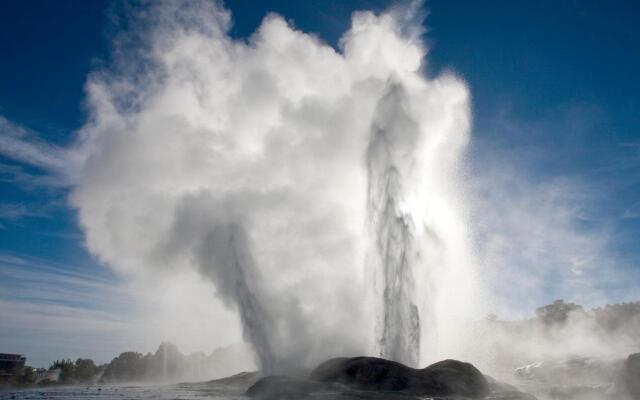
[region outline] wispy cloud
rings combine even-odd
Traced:
[[[0,336],[4,351],[12,351],[26,353],[32,365],[44,366],[55,358],[91,356],[103,361],[113,356],[114,348],[123,348],[135,329],[134,320],[129,312],[133,297],[126,287],[118,280],[104,273],[79,269],[73,266],[58,265],[34,258],[2,253],[0,257],[0,306],[2,321],[0,327]]]
[[[42,215],[32,208],[24,204],[10,203],[0,203],[0,220],[9,220],[13,221],[18,220],[25,217],[36,217]]]
[[[68,305],[74,304],[80,307],[94,309],[123,308],[118,305],[126,304],[127,294],[118,284],[118,280],[109,274],[88,273],[82,270],[75,270],[72,266],[57,265],[31,258],[0,255],[0,264],[2,268],[0,272],[0,280],[12,284],[0,287],[0,297],[31,302]],[[107,296],[111,301],[103,303],[99,302],[103,296]]]
[[[0,152],[7,156],[22,162],[49,170],[62,171],[65,169],[67,163],[65,155],[66,150],[57,146],[37,140],[32,133],[0,116]]]
[[[640,218],[640,202],[636,202],[626,209],[624,211],[622,215],[623,220],[624,219],[635,219]]]
[[[0,163],[0,179],[7,181],[7,175],[14,182],[24,184],[31,187],[44,186],[60,187],[70,185],[77,171],[73,161],[77,159],[77,155],[73,150],[51,144],[41,140],[37,134],[0,116],[0,155],[17,163],[32,168],[36,168],[40,172],[28,172],[23,166]]]
[[[4,163],[0,162],[0,182],[13,184],[29,191],[45,188],[50,188],[55,189],[67,186],[65,182],[54,175],[47,173],[39,173],[29,172],[24,166],[15,164]]]
[[[10,202],[0,202],[0,222],[4,227],[15,226],[28,226],[28,219],[47,219],[53,222],[53,218],[56,213],[64,209],[65,203],[58,200],[54,197],[52,198],[44,197],[46,198],[30,199],[19,202],[18,201]],[[63,232],[48,232],[41,228],[38,233],[43,235],[64,236],[70,234]],[[75,236],[74,239],[79,241],[83,238]]]

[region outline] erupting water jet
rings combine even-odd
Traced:
[[[411,366],[417,366],[419,362],[420,338],[420,318],[414,294],[415,289],[414,264],[418,257],[414,242],[415,227],[412,215],[402,210],[400,206],[405,200],[405,186],[412,183],[406,181],[411,170],[414,166],[414,152],[420,133],[419,127],[405,111],[406,95],[404,88],[399,83],[390,83],[387,92],[381,99],[376,107],[367,154],[368,180],[368,211],[374,238],[375,256],[383,284],[382,291],[382,305],[379,311],[379,333],[378,344],[381,357],[401,362]]]

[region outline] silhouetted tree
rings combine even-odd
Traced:
[[[555,301],[552,304],[541,307],[536,310],[537,317],[542,319],[543,322],[548,325],[559,324],[563,324],[567,322],[570,313],[575,312],[584,312],[583,307],[574,303],[566,303],[561,299]]]
[[[98,368],[95,364],[93,360],[87,359],[78,358],[75,363],[74,370],[74,379],[78,382],[89,382],[95,379],[95,378],[98,373]]]
[[[151,355],[144,356],[140,353],[134,352],[124,352],[114,359],[108,364],[102,377],[102,381],[107,382],[118,382],[138,380],[144,379],[147,373],[148,356]]]
[[[60,373],[58,381],[60,383],[71,383],[74,381],[75,363],[69,359],[65,360],[62,360],[56,360],[49,368],[49,370],[54,370],[59,369]]]
[[[28,366],[26,367],[25,367],[20,378],[19,384],[22,386],[28,386],[34,384],[36,381],[36,375],[35,371],[32,367]]]

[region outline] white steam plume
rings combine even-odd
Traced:
[[[295,30],[277,15],[269,15],[247,43],[228,37],[229,13],[213,3],[153,3],[132,36],[145,41],[136,54],[120,54],[120,69],[93,75],[88,84],[88,104],[93,116],[80,133],[78,148],[85,163],[72,194],[91,251],[119,271],[128,274],[170,273],[177,270],[195,270],[212,282],[220,299],[241,316],[245,338],[252,343],[265,371],[285,371],[312,364],[330,356],[379,352],[416,365],[458,351],[457,320],[475,313],[477,291],[457,177],[458,164],[468,141],[469,120],[468,91],[463,83],[449,74],[429,81],[420,69],[427,50],[399,12],[378,15],[368,12],[354,13],[351,29],[342,37],[340,53],[312,36]],[[374,321],[386,313],[394,324],[408,315],[422,326],[419,341],[415,327],[379,328],[377,333],[401,343],[375,348]],[[379,304],[397,274],[402,282],[385,306]]]

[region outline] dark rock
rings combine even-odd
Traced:
[[[453,360],[445,360],[431,365],[423,369],[414,369],[399,363],[374,357],[358,357],[354,358],[338,358],[329,360],[319,365],[310,375],[310,379],[315,381],[340,383],[357,390],[400,392],[412,394],[439,396],[456,396],[479,397],[486,395],[489,391],[488,383],[483,374],[471,364]]]
[[[626,381],[627,388],[632,399],[636,400],[640,400],[640,353],[636,353],[629,356],[625,362],[624,369],[624,378]]]
[[[453,360],[444,360],[429,366],[422,370],[428,379],[424,380],[425,387],[432,387],[437,390],[432,393],[436,394],[449,394],[467,396],[481,396],[488,393],[488,382],[484,375],[472,364]]]
[[[415,400],[429,398],[442,400],[463,399],[526,400],[535,400],[535,397],[521,392],[514,387],[485,376],[471,364],[453,360],[445,360],[431,365],[423,369],[414,369],[397,362],[371,357],[357,357],[355,358],[333,358],[319,365],[310,375],[308,380],[299,379],[282,376],[273,376],[262,378],[247,390],[246,395],[261,400],[291,399],[299,400],[321,398],[329,400],[347,400],[356,399],[379,400]]]
[[[640,353],[636,353],[628,356],[615,383],[615,391],[620,398],[624,398],[624,396],[632,400],[640,400]]]
[[[415,370],[397,362],[371,357],[358,357],[354,358],[337,358],[331,359],[322,363],[310,374],[309,379],[314,381],[329,382],[338,382],[359,390],[394,391],[400,391],[405,390],[412,386],[417,375]]]

